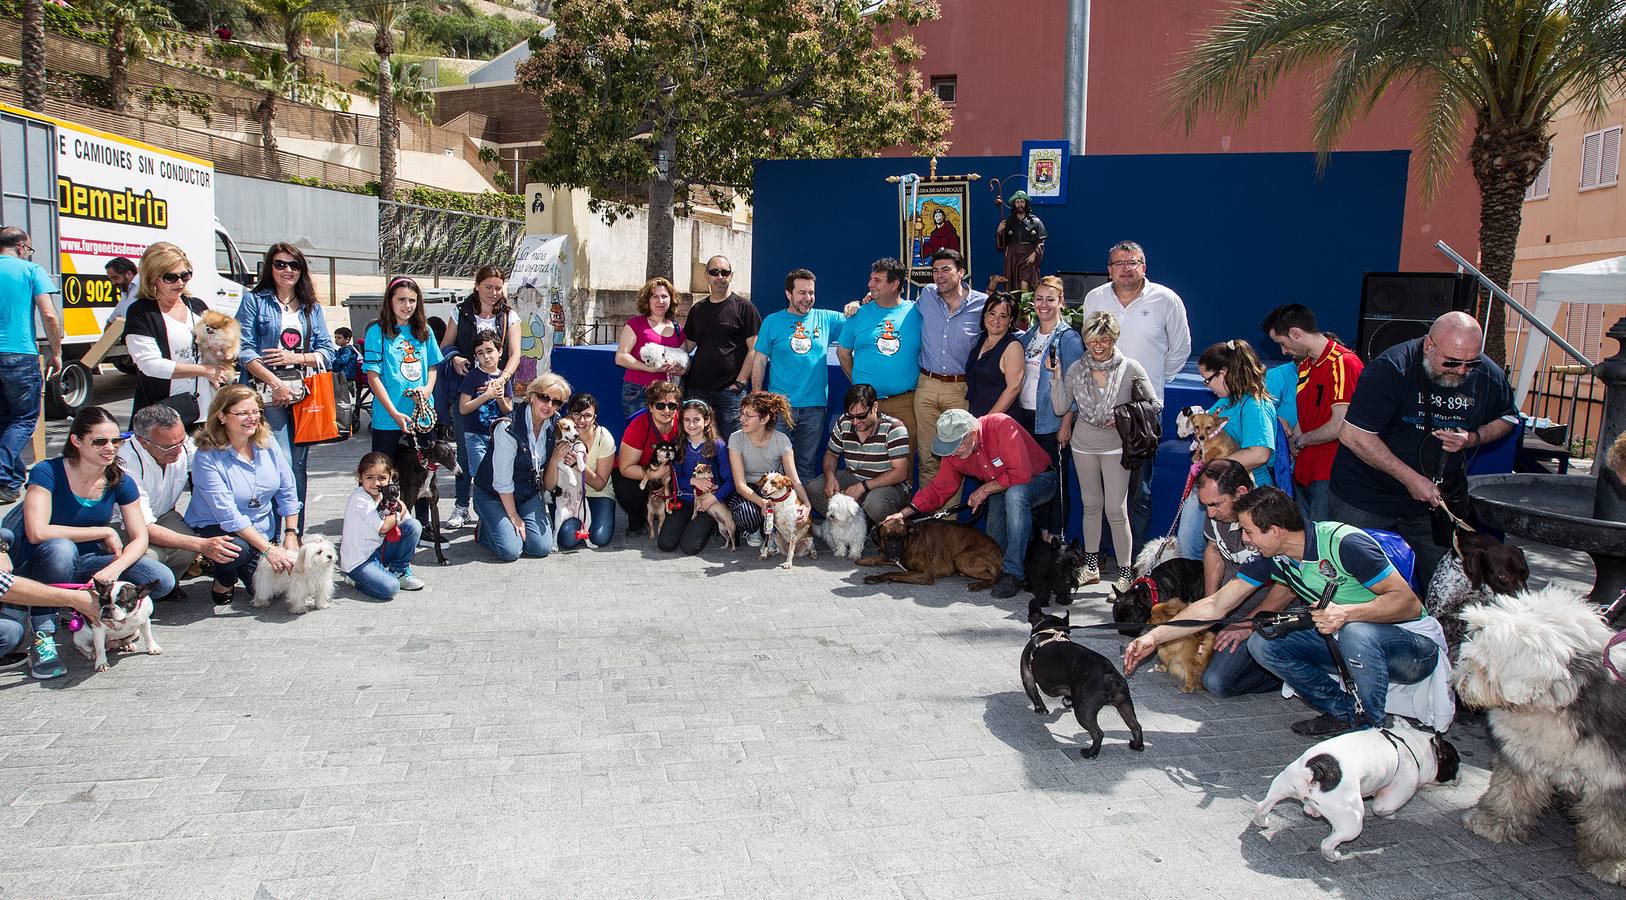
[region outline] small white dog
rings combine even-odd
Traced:
[[[1193,405],[1181,409],[1176,415],[1176,433],[1178,437],[1190,439],[1190,449],[1194,454],[1200,449],[1202,441],[1197,434],[1197,430],[1193,421],[1193,416],[1207,414],[1207,408],[1197,405]]]
[[[831,548],[835,556],[857,560],[862,554],[867,535],[867,519],[860,504],[852,497],[839,491],[829,499],[824,521],[819,527],[820,535]]]
[[[1336,847],[1359,837],[1363,830],[1366,796],[1373,799],[1372,813],[1382,818],[1396,814],[1423,784],[1435,781],[1448,782],[1456,779],[1460,762],[1456,748],[1442,736],[1412,726],[1406,719],[1396,717],[1393,729],[1369,729],[1350,732],[1314,745],[1276,776],[1265,799],[1257,805],[1252,821],[1256,826],[1266,826],[1270,810],[1283,799],[1299,799],[1307,816],[1325,818],[1333,832],[1319,846],[1325,859],[1336,862],[1346,858]]]
[[[688,354],[677,348],[652,343],[644,345],[640,350],[639,357],[645,364],[664,370],[675,370],[675,374],[681,374],[687,371],[690,361]]]
[[[256,568],[253,580],[254,592],[253,607],[266,608],[275,597],[283,597],[289,614],[299,615],[310,609],[327,609],[334,591],[334,575],[338,561],[338,553],[333,544],[323,537],[313,536],[306,539],[298,551],[292,573],[277,573],[263,558]]]

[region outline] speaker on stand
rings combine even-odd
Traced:
[[[1435,319],[1451,311],[1473,312],[1476,302],[1476,283],[1471,277],[1459,273],[1391,272],[1370,272],[1363,276],[1359,330],[1355,347],[1361,359],[1368,362],[1391,347],[1426,335]]]

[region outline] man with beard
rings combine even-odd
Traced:
[[[1459,518],[1467,518],[1465,455],[1510,433],[1518,415],[1504,371],[1482,353],[1483,334],[1477,321],[1463,312],[1450,312],[1435,320],[1427,336],[1392,347],[1366,365],[1347,413],[1331,473],[1329,518],[1365,529],[1381,529],[1399,533],[1416,553],[1415,584],[1427,585],[1447,549],[1433,538],[1432,508],[1445,504]]]
[[[996,248],[1004,254],[1004,272],[1007,290],[1018,291],[1035,290],[1038,286],[1047,232],[1042,221],[1032,213],[1030,199],[1024,191],[1017,191],[1010,200],[1010,215],[1001,220],[996,232],[995,240]]]

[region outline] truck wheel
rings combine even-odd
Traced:
[[[77,360],[65,363],[62,372],[48,381],[44,393],[45,416],[52,419],[63,419],[70,418],[92,403],[93,389],[93,376],[90,370]]]
[[[108,361],[117,371],[125,375],[134,376],[139,372],[138,368],[131,358],[127,356],[122,356]]]

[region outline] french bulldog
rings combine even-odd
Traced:
[[[1041,694],[1061,698],[1064,705],[1072,708],[1078,722],[1091,736],[1091,745],[1080,750],[1083,759],[1093,759],[1098,755],[1104,734],[1097,721],[1102,706],[1112,705],[1131,731],[1130,750],[1144,750],[1143,732],[1135,713],[1127,681],[1108,658],[1070,640],[1069,613],[1059,616],[1041,614],[1031,617],[1032,627],[1030,638],[1021,655],[1020,672],[1023,685],[1036,713],[1043,715],[1049,712]]]
[[[97,600],[101,622],[96,626],[87,625],[74,633],[73,644],[86,658],[94,661],[96,672],[105,671],[108,667],[107,649],[110,643],[121,649],[133,649],[133,638],[139,635],[148,655],[159,655],[163,651],[153,638],[150,619],[154,608],[150,595],[157,585],[157,581],[138,586],[122,580],[110,583],[93,580],[88,590]]]

